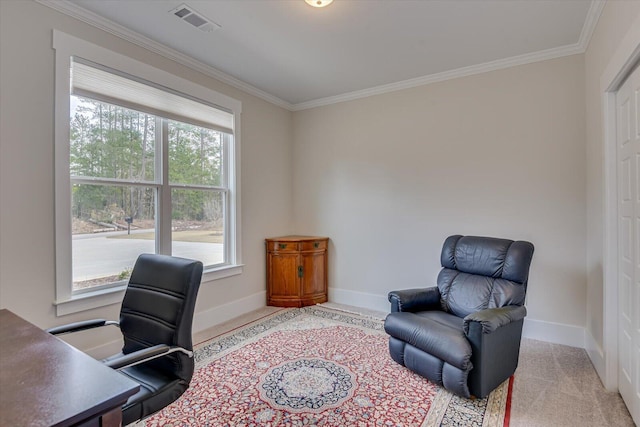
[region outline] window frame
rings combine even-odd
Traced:
[[[72,292],[71,178],[70,171],[70,70],[72,58],[77,57],[136,77],[221,107],[232,113],[234,118],[233,137],[225,134],[225,154],[228,168],[227,175],[228,203],[225,209],[225,250],[228,258],[226,264],[206,270],[203,274],[203,283],[242,273],[241,251],[240,202],[240,134],[241,102],[195,83],[126,56],[54,29],[53,34],[53,47],[55,51],[55,131],[54,138],[55,178],[54,182],[55,210],[56,295],[53,303],[59,316],[118,303],[122,300],[126,282],[112,286],[78,292]],[[166,253],[166,248],[171,246],[171,236],[165,233],[156,237],[156,251]],[[167,192],[177,187],[166,181]]]

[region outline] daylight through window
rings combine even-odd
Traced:
[[[230,170],[229,151],[233,142],[233,117],[231,113],[182,95],[83,61],[73,61],[71,71],[69,168],[71,189],[72,269],[73,294],[119,283],[128,279],[133,262],[141,252],[155,252],[201,260],[206,267],[222,266],[230,262],[228,220],[230,213]]]

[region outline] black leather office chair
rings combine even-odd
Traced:
[[[107,325],[119,325],[124,341],[122,352],[102,361],[140,384],[140,391],[131,397],[123,407],[123,426],[151,415],[173,402],[187,390],[194,371],[192,336],[192,322],[196,298],[202,275],[203,267],[201,262],[163,255],[141,254],[136,262],[122,304],[119,322],[98,319],[56,327],[46,330],[54,335],[79,331]]]
[[[454,235],[446,239],[441,254],[442,269],[438,276],[437,287],[403,290],[390,292],[391,312],[385,320],[385,330],[390,335],[389,346],[391,357],[400,364],[463,397],[484,397],[513,374],[517,367],[523,323],[526,312],[524,305],[530,264],[535,246],[528,242],[481,237]]]

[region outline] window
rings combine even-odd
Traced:
[[[58,315],[119,301],[113,294],[122,292],[137,256],[143,252],[160,253],[201,260],[205,266],[205,280],[240,273],[239,228],[237,201],[239,185],[236,159],[239,143],[238,127],[240,104],[236,101],[177,77],[54,30],[54,47],[56,51],[56,194],[57,304]]]

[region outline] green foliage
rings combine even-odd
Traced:
[[[123,280],[128,279],[131,275],[132,270],[131,268],[127,268],[119,273],[118,276],[118,280]]]
[[[137,219],[150,219],[155,217],[155,200],[153,188],[127,184],[127,182],[157,182],[160,178],[155,163],[157,134],[163,129],[152,115],[84,98],[72,97],[73,116],[70,121],[70,171],[72,176],[78,177],[122,180],[124,184],[73,185],[72,212],[77,218],[97,220],[102,222],[121,221],[126,215]],[[213,130],[175,121],[166,120],[168,124],[169,158],[169,182],[174,184],[221,186],[223,146],[221,133]],[[223,205],[220,193],[203,190],[173,190],[172,218],[178,220],[212,221],[221,218]]]

